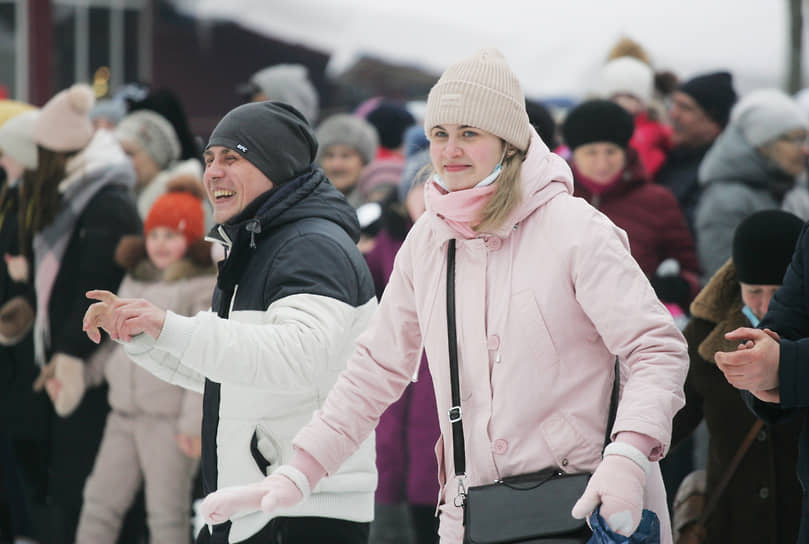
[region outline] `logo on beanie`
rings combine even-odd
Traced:
[[[237,150],[242,151],[240,152],[245,153],[249,150],[245,146],[241,144],[237,144],[236,146]]]
[[[461,107],[462,103],[462,94],[446,94],[440,97],[440,107],[457,108]]]

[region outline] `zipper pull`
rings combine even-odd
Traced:
[[[260,223],[256,218],[247,223],[246,227],[245,227],[247,231],[251,233],[250,248],[256,248],[255,239],[255,233],[261,233],[261,227]]]
[[[496,353],[495,359],[495,363],[500,363],[501,361],[501,351],[498,349]]]

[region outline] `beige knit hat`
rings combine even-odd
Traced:
[[[428,136],[431,129],[437,125],[448,124],[463,124],[478,128],[499,137],[523,151],[527,149],[530,139],[529,120],[526,112],[524,95],[519,82],[500,51],[496,49],[483,49],[471,57],[448,67],[429,93],[424,124],[425,132]]]
[[[62,152],[77,151],[82,149],[91,141],[94,131],[93,126],[88,114],[96,99],[91,87],[85,84],[74,84],[73,86],[58,93],[48,101],[42,109],[35,127],[34,136],[37,144],[51,151]]]

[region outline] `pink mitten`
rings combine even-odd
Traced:
[[[200,508],[201,513],[207,523],[216,524],[224,522],[240,513],[247,513],[261,510],[265,497],[271,497],[276,508],[289,507],[293,506],[302,500],[304,496],[302,492],[289,477],[280,474],[281,466],[279,470],[257,483],[241,486],[235,486],[224,488],[208,495],[204,500]]]
[[[245,513],[260,510],[267,512],[294,506],[303,500],[309,497],[311,490],[318,481],[326,475],[326,471],[319,462],[304,450],[297,448],[289,464],[282,465],[269,476],[260,482],[243,486],[234,486],[217,491],[208,495],[203,502],[200,510],[207,523],[221,523],[241,512]]]
[[[605,450],[603,459],[592,476],[584,493],[573,507],[572,516],[578,519],[586,518],[601,504],[600,514],[614,532],[627,536],[633,534],[640,523],[643,508],[646,478],[650,468],[650,463],[647,457],[632,445],[622,442],[612,442]]]

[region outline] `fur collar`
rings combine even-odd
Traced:
[[[216,270],[210,256],[210,243],[202,241],[195,242],[188,250],[184,258],[161,271],[154,266],[148,258],[145,247],[145,240],[142,236],[130,235],[122,238],[116,249],[115,260],[117,264],[126,270],[133,279],[144,282],[155,282],[160,281],[171,282],[201,276],[215,274]]]
[[[707,361],[713,362],[716,351],[735,351],[736,343],[725,339],[724,334],[739,327],[752,325],[742,313],[743,306],[739,283],[736,277],[735,267],[732,260],[728,260],[712,278],[691,304],[690,310],[693,317],[699,318],[716,324],[709,334],[703,339],[698,348],[699,355]]]

